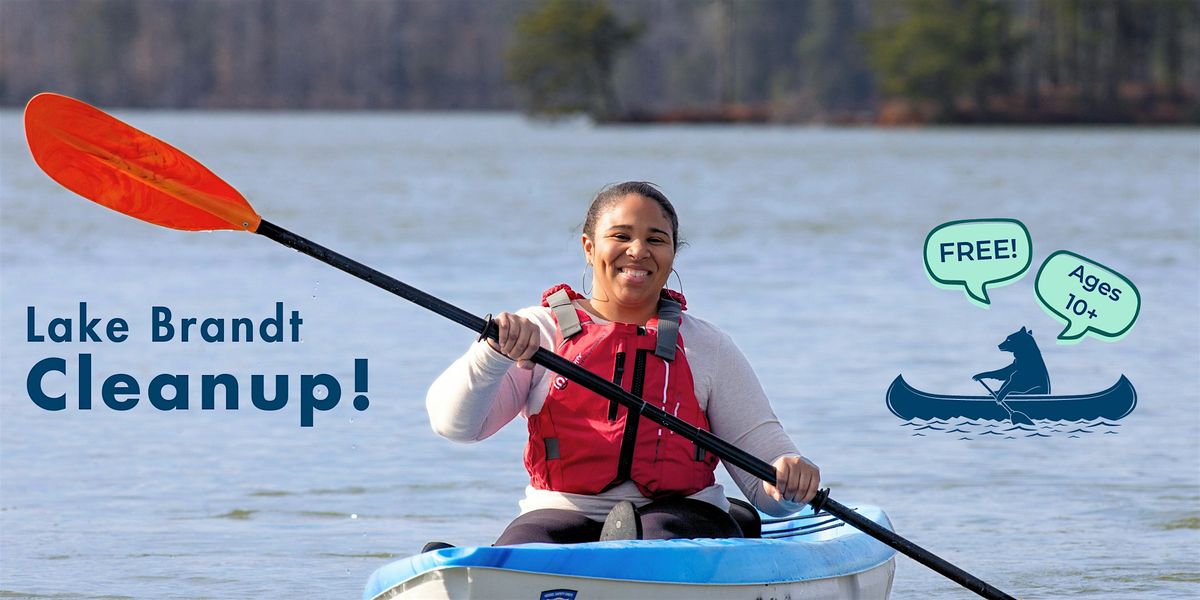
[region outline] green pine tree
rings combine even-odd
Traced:
[[[961,98],[973,100],[977,110],[985,111],[988,95],[1008,92],[1010,88],[1010,64],[1022,44],[1010,32],[1011,17],[1007,6],[996,0],[907,0],[903,5],[903,18],[897,22],[875,28],[865,36],[869,60],[876,72],[883,95],[915,101],[930,101],[937,107],[939,119],[955,117],[955,102]]]
[[[528,111],[535,115],[551,116],[583,112],[597,119],[616,114],[618,107],[612,76],[614,64],[620,52],[633,43],[641,32],[640,26],[622,24],[604,2],[596,0],[544,0],[538,7],[517,19],[515,27],[515,40],[507,51],[507,74],[516,86]]]

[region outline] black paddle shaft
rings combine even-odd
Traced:
[[[679,434],[723,460],[771,484],[777,481],[774,467],[720,438],[652,405],[605,379],[543,348],[539,348],[531,360],[608,399],[621,403],[630,410]],[[498,340],[498,330],[494,323],[472,314],[376,270],[263,220],[257,228],[257,233],[335,267],[447,318],[494,340]],[[828,497],[827,491],[822,491],[810,503],[816,511],[823,510],[983,597],[995,600],[1014,600],[1011,596]]]

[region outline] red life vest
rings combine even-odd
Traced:
[[[525,464],[535,488],[581,494],[597,494],[632,479],[645,498],[693,494],[714,484],[717,458],[685,438],[649,420],[628,417],[628,409],[554,373],[542,410],[528,418],[529,439],[525,452]],[[564,284],[546,291],[542,304],[551,308],[557,326],[556,353],[592,372],[612,377],[612,381],[637,397],[706,431],[711,427],[695,396],[694,383],[678,332],[683,306],[666,295],[659,302],[659,315],[644,326],[619,323],[598,324],[570,301],[582,297]]]

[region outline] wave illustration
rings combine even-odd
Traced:
[[[957,420],[929,419],[913,419],[903,422],[900,426],[912,428],[910,437],[925,437],[939,433],[954,435],[956,439],[965,441],[996,438],[1007,439],[1038,438],[1068,438],[1081,439],[1098,433],[1109,434],[1117,434],[1121,425],[1104,419],[1069,421],[1038,420],[1032,425],[1016,424],[1006,421],[995,421],[963,418]]]

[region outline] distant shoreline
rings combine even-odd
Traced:
[[[596,119],[601,124],[806,124],[894,126],[961,125],[1149,125],[1153,126],[1200,125],[1200,108],[1188,100],[1150,100],[1139,98],[1130,101],[1124,110],[1102,111],[1076,111],[1072,102],[1058,102],[1042,101],[1038,109],[1013,108],[1026,105],[1025,100],[988,99],[989,110],[981,110],[968,104],[941,114],[929,103],[886,101],[874,109],[853,111],[832,111],[804,114],[767,104],[732,104],[718,107],[678,108],[659,111],[628,111],[614,116]]]
[[[591,117],[581,113],[554,115],[532,115],[515,108],[466,108],[422,109],[378,107],[365,108],[345,106],[313,107],[291,106],[132,106],[102,105],[105,110],[272,113],[276,112],[339,113],[381,113],[385,112],[453,115],[457,113],[521,115],[536,121],[587,119],[598,126],[676,125],[725,125],[889,127],[1028,126],[1068,127],[1073,126],[1200,127],[1200,107],[1181,101],[1151,103],[1145,112],[1132,113],[1082,114],[1050,110],[989,112],[962,111],[946,117],[936,117],[928,107],[902,102],[887,102],[875,110],[825,112],[800,116],[766,105],[733,104],[722,107],[683,107],[658,111],[632,110],[605,117]],[[0,110],[22,111],[24,104],[0,104]]]

